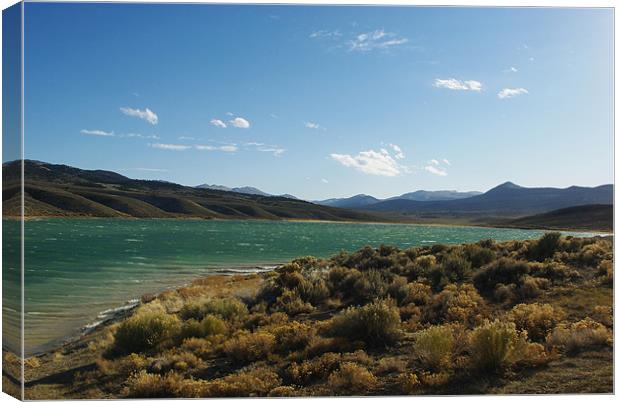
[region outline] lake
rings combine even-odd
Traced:
[[[25,349],[27,355],[40,352],[57,345],[68,337],[77,335],[85,326],[94,324],[110,316],[115,308],[132,305],[144,293],[155,292],[187,283],[193,278],[219,272],[246,272],[275,265],[303,255],[325,257],[343,250],[353,251],[366,245],[377,246],[383,243],[405,248],[443,243],[465,243],[491,238],[496,240],[527,239],[539,237],[543,232],[534,230],[395,224],[372,224],[275,221],[134,220],[116,219],[42,219],[26,221],[25,226]],[[3,220],[3,229],[5,253],[3,279],[3,327],[5,345],[15,351],[18,347],[17,331],[19,320],[19,260],[11,259],[10,250],[19,250],[20,221]]]

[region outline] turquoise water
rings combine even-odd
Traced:
[[[221,271],[270,266],[303,255],[328,256],[343,250],[353,251],[367,245],[391,244],[402,248],[440,243],[464,243],[490,238],[500,240],[536,238],[542,231],[530,230],[440,226],[307,222],[93,219],[44,219],[27,221],[25,225],[25,348],[27,354],[37,353],[57,344],[66,337],[76,335],[85,326],[102,320],[110,311],[145,293],[181,285],[198,276]],[[17,332],[14,310],[18,311],[19,263],[5,265],[3,280],[3,312],[6,316],[5,331]],[[3,229],[5,248],[19,250],[19,221],[4,221]],[[5,336],[6,347],[15,348],[16,337]]]

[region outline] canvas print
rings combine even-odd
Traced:
[[[3,277],[2,390],[18,399],[178,398],[613,393],[613,123],[613,8],[559,8],[72,3],[20,2],[3,11]]]

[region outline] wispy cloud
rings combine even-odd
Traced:
[[[388,144],[393,150],[395,153],[394,158],[397,159],[404,159],[405,157],[405,156],[402,150],[398,145],[389,143],[391,144]]]
[[[130,138],[149,139],[160,139],[160,137],[156,135],[145,135],[138,133],[126,133],[128,134],[123,134],[119,135],[119,137],[124,138]]]
[[[446,165],[451,166],[451,164],[449,160],[444,158],[444,159],[441,160],[446,164]]]
[[[330,157],[342,165],[359,171],[367,174],[390,177],[397,176],[406,171],[406,169],[402,166],[391,156],[387,150],[383,149],[378,151],[372,150],[360,152],[356,155],[331,153]]]
[[[158,122],[158,116],[148,108],[144,109],[146,110],[135,109],[127,107],[120,107],[120,111],[126,115],[139,118],[148,122],[153,125],[156,125]]]
[[[507,73],[514,73],[518,72],[518,69],[516,67],[512,66],[504,70],[503,71]]]
[[[313,32],[308,36],[311,38],[334,38],[341,37],[342,33],[338,30],[331,31],[327,30],[319,30]]]
[[[180,140],[196,140],[196,138],[195,137],[187,136],[181,136],[177,138]]]
[[[195,145],[196,150],[211,151],[232,152],[236,152],[239,148],[234,144],[230,144],[226,145],[219,146],[203,145]]]
[[[256,149],[261,152],[267,152],[272,153],[273,156],[281,156],[285,151],[285,149],[278,147],[262,146],[260,146]]]
[[[437,166],[439,165],[439,161],[435,159],[431,159],[429,162],[434,165]]]
[[[101,130],[94,130],[82,129],[80,132],[81,134],[97,136],[111,137],[115,136],[114,132],[109,132]]]
[[[154,148],[164,150],[180,151],[184,151],[191,148],[191,146],[187,145],[179,144],[175,144],[155,143],[151,143],[147,146]]]
[[[309,122],[304,122],[304,125],[306,128],[319,130],[326,130],[326,128],[322,126],[317,123],[307,121]]]
[[[226,128],[227,126],[225,122],[219,119],[215,119],[215,118],[211,120],[210,119],[210,124],[211,124],[217,127],[222,128]]]
[[[527,89],[523,88],[505,88],[498,92],[497,96],[501,99],[505,99],[514,97],[529,93]]]
[[[330,183],[329,182],[327,179],[323,178],[322,177],[321,182],[322,182],[326,184]]]
[[[444,88],[452,90],[466,90],[478,92],[482,91],[482,83],[478,81],[474,80],[466,80],[464,81],[453,78],[443,79],[437,78],[434,82],[433,86],[440,88]]]
[[[445,169],[432,165],[428,165],[424,167],[425,168],[423,169],[432,174],[440,176],[447,176],[447,172]]]
[[[240,117],[237,117],[229,121],[230,124],[237,128],[241,128],[246,129],[250,127],[250,122],[244,118]]]
[[[395,33],[387,32],[383,29],[378,29],[376,30],[359,34],[353,39],[346,42],[349,51],[369,52],[375,50],[384,50],[407,43],[409,39],[396,35]]]

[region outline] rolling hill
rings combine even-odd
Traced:
[[[460,192],[448,190],[433,191],[420,190],[403,194],[399,196],[391,197],[385,200],[378,199],[369,195],[361,194],[346,198],[334,198],[325,200],[313,201],[318,204],[346,208],[361,208],[379,203],[383,201],[405,199],[403,200],[424,201],[437,201],[459,199],[466,198],[481,194],[482,193],[474,191],[468,192]]]
[[[116,173],[102,170],[85,170],[63,165],[28,160],[24,162],[25,181],[24,205],[27,216],[102,217],[173,218],[236,219],[301,219],[347,221],[385,221],[389,219],[371,213],[328,207],[290,198],[256,195],[217,190],[189,187],[163,181],[143,180],[134,180]],[[3,163],[3,215],[8,216],[18,216],[20,212],[20,161]]]
[[[569,227],[575,229],[613,231],[613,205],[608,205],[594,204],[592,205],[584,205],[560,209],[549,212],[502,222],[498,222],[499,226],[506,227],[528,228],[549,229],[560,229]]]

